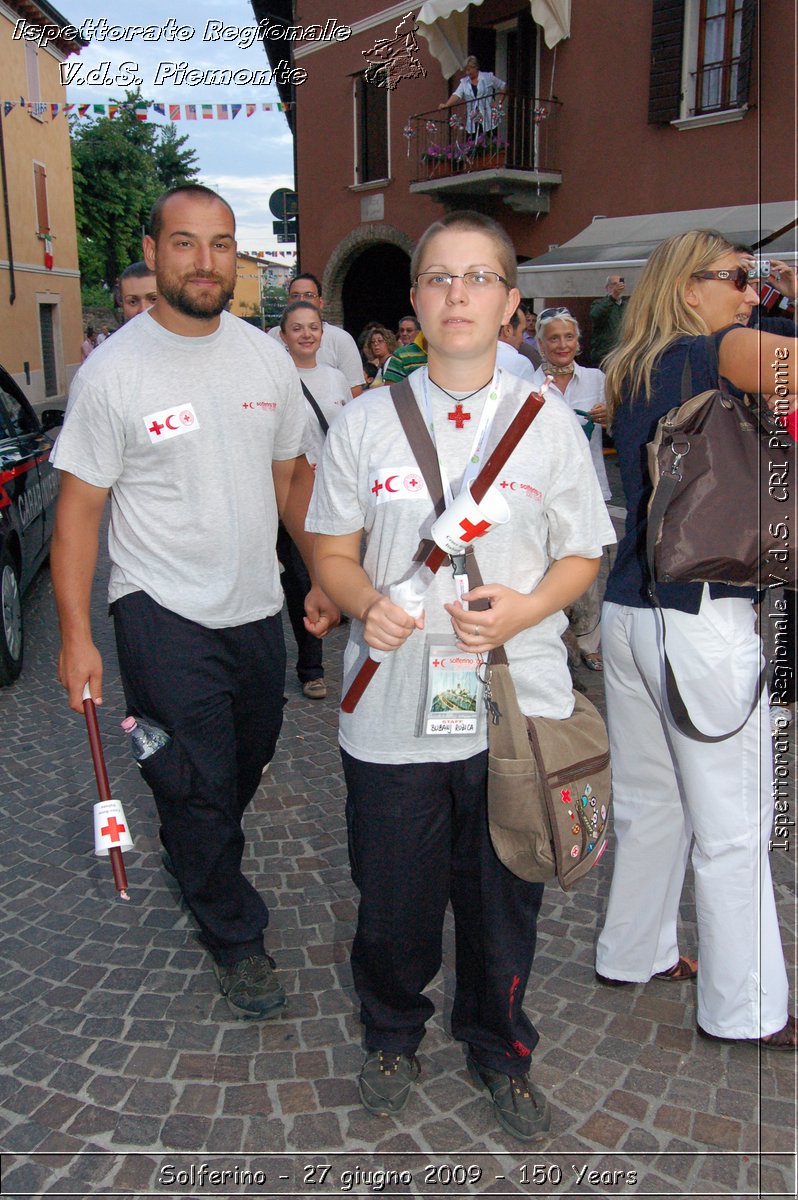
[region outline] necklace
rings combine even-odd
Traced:
[[[544,360],[541,363],[541,369],[545,374],[549,374],[554,376],[561,375],[570,375],[574,373],[575,365],[573,361],[566,366],[556,366]]]
[[[490,384],[492,380],[488,380],[486,384],[482,385],[466,396],[458,398],[453,395],[440,385],[430,378],[430,382],[454,402],[454,411],[447,414],[447,419],[453,422],[456,429],[460,430],[465,427],[465,422],[472,420],[472,415],[464,410],[462,406],[464,402],[470,399]]]

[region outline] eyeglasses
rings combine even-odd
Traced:
[[[289,299],[294,300],[302,299],[303,300],[314,300],[318,301],[319,298],[317,292],[313,291],[307,291],[301,292],[289,291]]]
[[[733,270],[730,269],[708,270],[693,273],[692,277],[698,279],[706,280],[719,279],[717,280],[731,281],[736,289],[742,293],[745,291],[749,283],[748,273],[743,267],[738,267]]]
[[[553,307],[545,309],[537,315],[538,322],[547,321],[555,317],[563,316],[572,317],[572,315],[567,307]]]
[[[459,274],[432,271],[419,274],[416,278],[416,286],[425,290],[446,290],[451,287],[455,279],[462,279],[465,286],[477,290],[489,288],[501,284],[508,286],[508,281],[496,272],[485,270],[477,270]]]

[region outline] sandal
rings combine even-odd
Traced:
[[[677,982],[687,981],[696,979],[698,965],[697,960],[691,960],[684,956],[680,956],[676,964],[667,970],[655,973],[653,978]]]
[[[788,1017],[786,1024],[782,1029],[772,1034],[758,1038],[728,1038],[712,1034],[697,1025],[697,1033],[703,1038],[710,1041],[731,1044],[741,1044],[758,1045],[765,1049],[794,1052],[798,1049],[798,1017],[794,1015]]]
[[[603,672],[603,660],[600,652],[596,652],[587,654],[583,652],[581,656],[582,661],[589,670],[596,672]]]

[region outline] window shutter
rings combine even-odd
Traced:
[[[743,108],[748,102],[752,64],[754,56],[754,39],[756,12],[757,5],[756,0],[743,0],[741,28],[740,56],[737,77],[737,92],[736,101],[737,107]]]
[[[41,235],[46,235],[50,233],[50,229],[47,198],[46,175],[45,166],[39,162],[33,162],[37,223],[37,232]]]
[[[648,122],[654,124],[667,124],[680,116],[682,80],[682,55],[685,12],[685,0],[653,0],[650,84]]]

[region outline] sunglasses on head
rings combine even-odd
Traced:
[[[553,307],[545,309],[537,315],[538,321],[546,321],[553,318],[565,315],[565,316],[572,317],[568,307]]]
[[[731,281],[736,289],[742,293],[745,291],[749,283],[748,272],[741,266],[733,269],[706,270],[694,273],[692,277],[697,279],[708,280],[717,279],[727,281]]]

